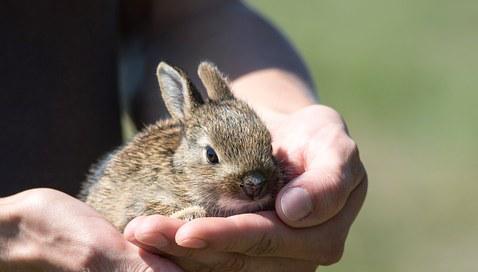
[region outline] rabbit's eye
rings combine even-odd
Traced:
[[[212,148],[209,146],[207,146],[206,149],[206,157],[209,163],[214,164],[220,163],[217,155],[213,148]]]

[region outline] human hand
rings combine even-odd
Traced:
[[[177,271],[181,271],[177,266],[165,259],[149,253],[124,240],[123,236],[107,221],[89,206],[82,202],[61,192],[49,189],[33,189],[5,198],[0,198],[0,271]]]
[[[325,106],[313,105],[289,115],[266,120],[273,138],[273,146],[278,159],[284,162],[287,178],[292,179],[279,193],[276,203],[276,211],[281,220],[272,212],[239,215],[226,218],[200,218],[187,223],[159,216],[137,218],[125,231],[127,238],[137,244],[150,249],[154,247],[167,254],[180,257],[175,259],[189,271],[199,271],[203,266],[215,271],[313,271],[318,264],[326,265],[337,262],[341,257],[348,231],[363,203],[367,188],[367,177],[359,157],[356,145],[348,135],[345,124],[337,112]]]
[[[284,162],[286,175],[290,181],[281,191],[278,195],[276,203],[276,210],[280,218],[289,226],[299,228],[316,226],[340,214],[349,203],[352,207],[353,213],[349,221],[345,223],[346,228],[342,230],[346,233],[360,209],[365,198],[368,182],[365,169],[360,159],[356,143],[350,137],[345,123],[339,114],[331,108],[320,105],[313,105],[273,121],[270,126],[276,158]]]

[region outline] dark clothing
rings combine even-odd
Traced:
[[[118,40],[117,33],[117,2],[112,0],[54,1],[1,0],[0,6],[0,196],[5,196],[28,188],[41,187],[52,187],[71,194],[76,194],[92,163],[121,143],[120,118],[117,87],[116,49]]]

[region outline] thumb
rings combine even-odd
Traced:
[[[350,194],[365,175],[355,176],[345,174],[340,171],[332,171],[329,169],[316,169],[305,172],[301,175],[287,184],[279,193],[276,200],[276,210],[278,215],[284,223],[292,227],[307,227],[319,225],[336,215],[344,206]]]

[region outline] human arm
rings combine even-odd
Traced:
[[[61,192],[49,189],[32,189],[4,198],[0,198],[0,271],[146,271],[162,271],[168,269],[167,271],[182,271],[167,260],[149,253],[126,241],[116,229],[94,210],[84,203]]]
[[[163,252],[179,256],[213,267],[220,271],[232,263],[245,271],[252,271],[259,266],[262,271],[279,271],[289,267],[300,267],[304,272],[314,269],[316,264],[330,264],[340,259],[348,231],[365,198],[367,179],[354,142],[348,134],[344,121],[335,110],[318,104],[313,94],[312,83],[302,62],[292,48],[277,31],[241,3],[232,1],[212,7],[181,22],[158,30],[152,41],[147,59],[151,60],[146,69],[152,71],[160,58],[185,68],[190,75],[201,59],[208,59],[214,62],[231,77],[232,89],[236,96],[246,101],[259,113],[272,134],[274,151],[278,158],[287,162],[291,172],[289,184],[280,192],[276,205],[276,214],[272,212],[234,216],[229,218],[204,218],[187,223],[174,221],[158,216],[137,219],[127,230],[126,236],[137,244],[156,247]],[[198,248],[191,238],[199,239],[206,243],[206,247],[193,251],[183,248]],[[169,244],[160,243],[157,235],[143,235],[148,233],[163,233]],[[303,188],[292,194],[295,198],[288,198],[291,188]],[[305,192],[312,198],[298,197]],[[292,218],[301,213],[306,218]],[[310,207],[310,212],[299,206]],[[150,86],[155,86],[153,78]]]

